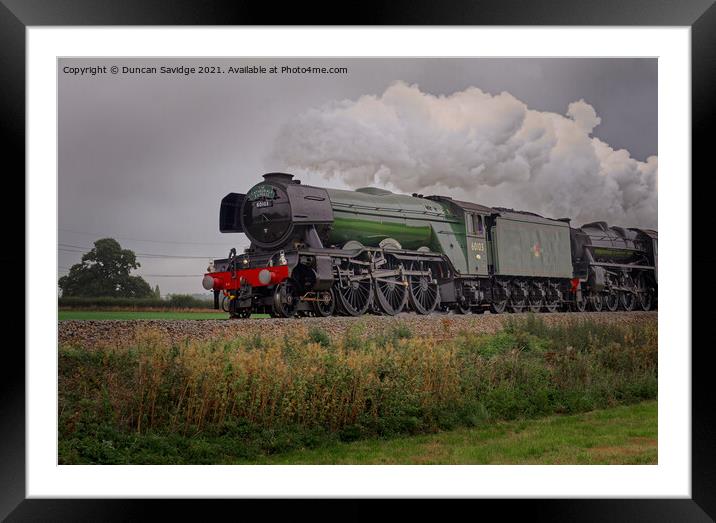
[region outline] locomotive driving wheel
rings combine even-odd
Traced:
[[[631,311],[635,308],[637,304],[636,285],[631,276],[627,274],[623,276],[622,285],[630,290],[620,291],[619,294],[619,302],[621,307],[626,311]]]
[[[408,282],[403,280],[400,274],[396,274],[391,276],[383,276],[377,275],[374,279],[374,287],[376,300],[381,312],[391,316],[400,313],[404,308],[408,300]],[[391,257],[388,257],[384,269],[395,270],[399,269],[399,263]]]
[[[572,309],[576,312],[585,312],[588,304],[588,298],[582,293],[578,294],[574,292],[574,301],[572,305]]]
[[[332,289],[331,290],[319,293],[317,300],[312,305],[314,315],[318,317],[328,317],[334,314],[336,304],[335,301],[335,295]]]
[[[617,310],[619,306],[619,294],[615,291],[609,291],[604,297],[604,304],[607,310],[613,312]]]
[[[605,303],[601,294],[595,294],[589,297],[589,303],[590,309],[596,312],[601,312]]]
[[[430,314],[437,306],[440,300],[439,290],[437,281],[433,279],[431,274],[424,274],[420,275],[412,275],[408,276],[408,294],[411,307],[419,314],[424,315]],[[410,270],[425,272],[427,269],[423,261],[418,261],[411,264]]]
[[[341,308],[341,311],[350,316],[359,316],[365,313],[372,306],[372,286],[370,278],[352,279],[349,276],[359,276],[359,274],[354,274],[354,271],[345,271],[349,274],[342,275],[336,286],[338,302]],[[348,261],[349,266],[353,265]]]
[[[637,278],[638,305],[642,310],[647,311],[651,309],[653,304],[653,296],[651,290],[649,289],[647,277],[643,273]]]
[[[631,311],[635,308],[637,301],[636,295],[632,292],[626,291],[622,291],[624,292],[620,292],[620,303],[622,307],[625,311]]]

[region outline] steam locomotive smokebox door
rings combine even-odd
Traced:
[[[220,209],[219,226],[220,232],[225,233],[236,233],[243,232],[243,229],[241,225],[240,212],[242,204],[245,198],[245,194],[234,193],[230,193],[222,199]]]

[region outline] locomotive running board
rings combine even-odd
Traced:
[[[594,266],[598,266],[618,268],[642,269],[646,270],[650,270],[656,268],[653,266],[638,265],[626,264],[619,264],[600,262],[589,262],[589,265]]]

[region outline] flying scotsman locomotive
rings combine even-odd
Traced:
[[[451,310],[461,314],[572,310],[647,310],[657,307],[657,234],[656,230],[610,226],[600,221],[572,229],[569,218],[551,219],[532,213],[462,201],[443,196],[404,195],[370,187],[350,191],[303,185],[289,173],[269,173],[246,194],[230,193],[222,199],[219,216],[220,232],[245,234],[252,244],[241,254],[232,249],[227,258],[214,260],[203,278],[203,287],[214,292],[214,305],[235,318],[247,318],[253,313],[267,313],[275,317],[348,315],[357,316],[370,312],[391,315],[410,310],[420,314]]]

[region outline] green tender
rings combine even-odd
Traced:
[[[557,221],[526,214],[501,212],[492,231],[494,251],[495,274],[500,275],[560,278],[571,278],[573,273],[571,257],[569,225],[565,222]]]

